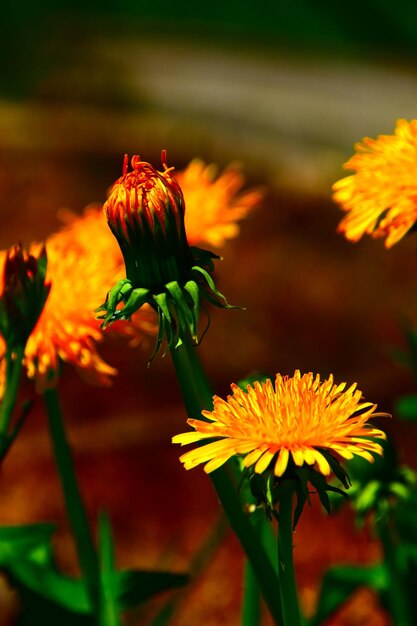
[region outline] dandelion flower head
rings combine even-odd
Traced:
[[[346,383],[335,385],[332,374],[327,380],[321,381],[320,376],[309,373],[303,375],[297,370],[292,378],[277,374],[274,385],[269,379],[264,383],[255,382],[244,391],[236,385],[232,385],[232,394],[225,400],[215,396],[213,411],[202,411],[207,421],[192,419],[187,421],[196,431],[177,435],[173,439],[174,443],[186,444],[216,439],[182,455],[180,459],[187,470],[205,462],[204,470],[208,473],[218,468],[234,455],[245,455],[243,462],[245,467],[252,467],[256,473],[261,474],[271,465],[275,475],[279,477],[283,475],[291,458],[295,466],[310,465],[325,476],[331,474],[331,468],[322,450],[349,460],[356,454],[372,463],[374,459],[371,453],[383,454],[381,445],[371,439],[385,439],[385,433],[368,425],[369,418],[387,414],[375,413],[376,405],[363,401],[361,392],[353,385],[346,389]]]
[[[417,222],[417,119],[410,122],[400,118],[397,122],[394,135],[380,135],[377,139],[365,138],[355,146],[356,152],[344,165],[345,169],[353,170],[355,173],[336,182],[333,187],[333,198],[347,213],[337,229],[350,240],[356,243],[365,233],[377,237],[386,237],[385,246],[389,248],[399,241]]]

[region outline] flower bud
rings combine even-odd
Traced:
[[[127,320],[146,303],[158,313],[159,329],[154,355],[158,352],[164,337],[166,337],[169,348],[178,348],[189,334],[194,343],[198,343],[197,330],[201,300],[205,299],[216,306],[224,308],[231,308],[226,299],[217,289],[211,274],[214,268],[213,259],[219,259],[217,255],[188,245],[184,223],[185,204],[181,189],[166,164],[166,154],[163,150],[161,158],[164,171],[160,172],[147,162],[141,161],[139,155],[131,159],[132,171],[128,172],[128,158],[125,154],[123,174],[115,183],[104,206],[104,211],[110,227],[118,242],[125,261],[126,278],[119,281],[107,295],[105,302],[96,311],[105,313],[101,316],[103,328],[117,320]]]
[[[38,258],[27,252],[19,244],[11,248],[7,253],[4,265],[4,271],[3,290],[0,296],[0,330],[9,349],[19,346],[24,346],[37,322],[50,291],[50,284],[45,282],[47,259],[45,247],[41,247]]]
[[[168,168],[165,163],[165,152],[162,153],[163,172],[159,172],[150,164],[141,160],[137,155],[131,158],[132,172],[127,171],[127,154],[124,162],[123,175],[116,181],[104,206],[104,210],[108,223],[120,246],[126,266],[126,276],[135,285],[148,289],[159,289],[172,280],[182,280],[192,262],[191,252],[187,242],[184,224],[184,200],[182,192],[172,173],[173,168]]]

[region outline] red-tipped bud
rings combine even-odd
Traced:
[[[141,161],[139,156],[134,156],[131,161],[133,171],[128,172],[128,158],[125,154],[123,174],[115,183],[104,206],[104,211],[110,227],[118,242],[124,258],[127,278],[119,281],[107,295],[105,302],[97,309],[104,326],[117,320],[128,319],[146,303],[153,307],[159,314],[159,330],[155,352],[157,352],[165,335],[170,348],[178,348],[188,334],[197,344],[200,301],[203,297],[221,308],[230,308],[224,296],[218,291],[210,274],[214,268],[213,261],[217,256],[207,251],[189,247],[186,236],[184,222],[185,207],[182,191],[172,174],[173,168],[167,168],[165,150],[161,158],[164,171],[160,172],[146,162]],[[121,301],[125,306],[119,308]]]
[[[38,320],[50,290],[50,284],[46,283],[45,279],[47,263],[46,251],[43,246],[37,258],[23,249],[21,243],[10,249],[7,254],[4,267],[3,289],[0,298],[0,331],[9,347],[25,344]]]
[[[125,154],[123,174],[113,185],[108,199],[104,206],[104,211],[111,229],[118,241],[125,259],[128,278],[137,284],[149,288],[159,287],[167,282],[180,279],[190,264],[190,255],[184,228],[184,201],[182,192],[172,173],[173,168],[167,168],[165,161],[165,152],[163,151],[161,160],[165,171],[159,172],[149,162],[141,161],[139,156],[135,155],[131,160],[132,171],[127,172],[128,158]],[[174,266],[171,259],[175,259]]]

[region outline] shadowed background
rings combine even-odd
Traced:
[[[1,25],[0,88],[0,247],[44,239],[59,226],[58,210],[66,207],[79,214],[88,203],[104,201],[107,189],[120,174],[123,153],[137,153],[158,166],[161,148],[167,148],[169,164],[181,170],[195,155],[223,167],[233,160],[243,164],[249,186],[263,185],[268,191],[263,205],[242,223],[240,237],[222,247],[223,262],[217,266],[218,283],[230,302],[246,306],[246,311],[213,311],[211,329],[198,351],[219,393],[226,393],[230,384],[254,370],[292,374],[295,368],[335,375],[336,381],[358,382],[366,397],[389,412],[397,395],[414,391],[412,375],[392,361],[391,346],[404,344],[399,321],[405,317],[415,321],[416,253],[412,236],[386,252],[381,241],[365,240],[353,246],[335,233],[342,212],[330,202],[330,185],[344,174],[340,166],[352,152],[353,143],[365,136],[392,132],[397,117],[415,117],[417,28],[409,7],[407,14],[384,2],[365,1],[343,13],[328,2],[259,3],[256,7],[232,1],[187,9],[168,4],[99,2],[26,5],[5,4]],[[111,389],[89,388],[69,367],[64,369],[62,395],[78,471],[92,520],[100,509],[107,509],[114,525],[120,566],[184,569],[217,516],[216,499],[201,469],[186,473],[178,462],[179,450],[169,444],[172,435],[184,431],[185,417],[169,359],[156,358],[150,370],[145,367],[152,345],[130,349],[124,341],[110,339],[102,345],[102,355],[120,371]],[[74,572],[74,556],[47,437],[40,399],[2,470],[1,524],[50,520],[57,523],[56,550],[64,569]],[[331,562],[370,562],[378,557],[378,545],[364,532],[355,532],[348,512],[325,519],[315,501],[313,510],[306,510],[295,537],[295,559],[305,609],[313,609],[319,576]],[[228,536],[215,558],[188,596],[174,624],[239,624],[242,559],[234,538]],[[372,595],[362,592],[331,624],[387,624]],[[415,427],[394,419],[386,427],[401,443],[404,459],[412,464]],[[4,583],[1,598],[5,608],[2,624],[13,624],[17,601]],[[155,606],[128,616],[128,624],[145,623]]]

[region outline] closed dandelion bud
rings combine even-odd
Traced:
[[[50,290],[50,284],[45,282],[47,259],[45,248],[41,249],[38,258],[28,253],[19,244],[8,251],[4,265],[4,271],[3,290],[0,296],[0,331],[9,349],[25,345],[40,316]]]
[[[164,162],[164,172],[159,172],[150,164],[140,160],[140,156],[134,156],[131,161],[133,171],[127,172],[127,155],[126,154],[123,175],[116,181],[104,206],[104,210],[108,223],[120,246],[126,266],[126,276],[134,284],[146,289],[161,289],[168,281],[184,279],[192,261],[191,252],[187,242],[184,224],[184,200],[182,192],[172,173],[173,168],[167,168]]]
[[[158,351],[165,335],[169,348],[181,346],[184,337],[190,335],[194,343],[198,343],[197,331],[201,299],[223,308],[231,308],[224,296],[217,289],[210,272],[214,269],[213,260],[220,257],[205,250],[189,246],[184,225],[185,205],[182,190],[173,175],[173,169],[166,166],[166,155],[164,150],[161,156],[163,171],[159,172],[150,164],[141,160],[139,156],[134,156],[131,160],[132,171],[128,172],[128,158],[125,154],[123,174],[115,183],[104,206],[104,211],[110,228],[119,243],[126,267],[126,278],[119,281],[108,294],[104,303],[96,311],[105,313],[101,316],[103,328],[117,320],[126,320],[145,304],[149,304],[159,315],[159,329],[154,356]]]

